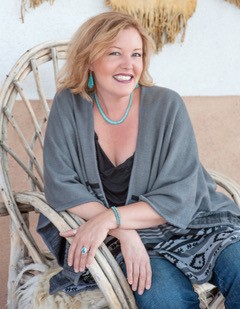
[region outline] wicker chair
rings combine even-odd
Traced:
[[[59,68],[66,57],[68,41],[45,43],[28,50],[17,62],[6,79],[0,94],[1,111],[0,118],[0,182],[3,202],[0,208],[0,215],[9,215],[10,219],[11,249],[9,268],[8,289],[8,308],[20,308],[19,301],[15,291],[22,287],[26,290],[26,281],[51,268],[54,263],[54,258],[45,253],[41,248],[35,234],[31,229],[31,215],[34,211],[43,213],[61,231],[76,227],[84,221],[72,217],[68,212],[57,213],[49,207],[44,197],[43,189],[42,152],[44,133],[52,100],[47,99],[44,89],[45,85],[50,83],[49,72],[53,71],[53,89]],[[100,298],[104,298],[105,302],[101,308],[136,308],[134,297],[121,270],[104,244],[97,251],[94,263],[90,266],[90,271],[96,281],[101,293]],[[206,309],[208,303],[210,309],[223,307],[223,297],[217,292],[216,288],[207,284],[197,288],[200,292],[200,298],[203,299],[201,306]],[[239,189],[232,181],[212,171],[211,174],[218,184],[227,190],[238,205],[240,204]],[[38,100],[31,100],[26,89],[34,89],[39,98]],[[88,308],[96,308],[90,304]],[[35,308],[31,304],[29,308]]]

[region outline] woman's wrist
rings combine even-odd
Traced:
[[[110,209],[112,210],[115,216],[117,227],[118,229],[120,227],[121,223],[121,218],[118,210],[116,206],[112,206]]]
[[[97,221],[95,222],[97,222],[103,226],[101,227],[108,229],[108,231],[113,230],[118,228],[118,223],[117,225],[116,217],[113,210],[110,208],[101,213],[97,216],[92,219]]]
[[[110,230],[108,234],[116,238],[120,241],[125,240],[126,238],[128,239],[132,237],[136,234],[138,235],[137,231],[136,230],[132,230],[117,228],[119,229],[114,229]]]

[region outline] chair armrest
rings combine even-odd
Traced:
[[[102,244],[96,253],[94,261],[89,268],[89,270],[106,299],[109,305],[109,308],[136,308],[135,300],[132,292],[120,268],[105,244]],[[18,204],[31,205],[37,211],[41,213],[49,219],[56,227],[60,232],[75,228],[76,228],[85,221],[80,219],[77,224],[76,220],[66,211],[59,213],[49,206],[46,201],[43,194],[36,192],[22,192],[15,194],[15,199]],[[68,241],[71,243],[72,239],[68,237]]]
[[[209,173],[216,183],[218,185],[224,189],[230,194],[232,198],[239,207],[240,207],[240,185],[233,180],[229,177],[228,177],[223,174],[213,170],[208,170]]]
[[[22,213],[27,213],[35,210],[34,209],[32,206],[23,204],[20,204],[19,207],[19,211]],[[9,214],[6,207],[4,202],[0,202],[0,217],[4,216],[8,216]]]

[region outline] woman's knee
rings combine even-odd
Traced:
[[[150,290],[145,291],[143,295],[139,295],[135,291],[135,296],[137,304],[139,309],[159,309],[161,306],[161,309],[168,309],[174,308],[182,309],[180,308],[186,309],[190,308],[192,309],[199,308],[199,303],[198,296],[193,289],[192,285],[188,278],[178,269],[172,264],[168,261],[162,258],[152,258],[151,261],[153,277],[152,280],[152,285]]]
[[[231,286],[233,282],[238,282],[240,279],[240,241],[230,245],[223,250],[218,257],[215,264],[213,271],[213,280],[215,284],[225,284]]]
[[[177,309],[175,308],[182,309],[199,309],[199,302],[197,294],[191,289],[187,290],[181,289],[177,289],[173,286],[167,290],[162,289],[160,285],[157,290],[153,288],[144,292],[145,294],[139,295],[135,291],[135,298],[139,309]]]
[[[240,241],[230,245],[222,251],[216,261],[213,274],[212,281],[219,289],[225,297],[225,302],[226,308],[240,308],[240,297],[239,299],[240,291]]]

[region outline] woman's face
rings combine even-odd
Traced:
[[[102,95],[119,97],[128,96],[134,89],[141,75],[143,68],[143,60],[142,56],[143,52],[143,45],[141,37],[135,28],[128,28],[121,31],[116,38],[116,40],[106,51],[101,57],[92,64],[90,68],[94,73],[94,80],[98,94]]]

